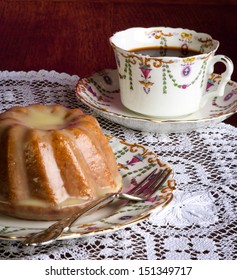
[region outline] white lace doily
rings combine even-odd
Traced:
[[[155,214],[141,223],[107,234],[55,242],[53,244],[40,247],[24,247],[17,241],[0,240],[0,259],[98,259],[237,259],[237,128],[221,123],[213,127],[205,128],[188,133],[174,134],[161,134],[141,132],[125,128],[96,116],[104,131],[119,138],[123,138],[132,143],[137,143],[148,146],[152,150],[163,160],[171,165],[174,171],[177,182],[177,188],[173,201],[161,213]],[[75,97],[74,90],[79,77],[53,72],[42,71],[36,72],[5,72],[0,72],[0,113],[14,105],[25,105],[35,103],[43,103],[48,104],[59,103],[68,107],[81,107],[85,112],[93,114],[92,110],[85,106]]]

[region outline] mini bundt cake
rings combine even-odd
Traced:
[[[80,109],[69,109],[59,105],[48,105],[37,104],[24,107],[14,107],[0,114],[0,144],[1,148],[0,159],[0,212],[19,218],[39,220],[56,220],[74,212],[78,209],[84,207],[89,203],[107,193],[120,191],[122,187],[122,179],[118,170],[114,154],[96,119],[92,116],[84,114]]]

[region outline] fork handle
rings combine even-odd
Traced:
[[[110,193],[100,199],[95,201],[91,203],[80,211],[75,213],[69,217],[64,218],[53,224],[45,230],[39,232],[29,236],[23,242],[24,245],[43,245],[48,244],[56,240],[63,232],[64,231],[68,230],[73,223],[80,217],[85,214],[90,213],[88,212],[94,211],[100,207],[104,206],[120,196],[119,193]]]
[[[88,214],[91,212],[95,211],[98,208],[103,207],[111,202],[116,198],[119,198],[120,194],[118,193],[110,193],[105,196],[104,196],[100,199],[94,201],[80,211],[75,213],[69,217],[64,219],[62,219],[66,222],[63,223],[63,230],[67,231],[74,222],[83,215]],[[58,222],[59,224],[62,220],[61,221]]]
[[[114,199],[118,198],[128,200],[139,201],[143,200],[142,198],[131,195],[124,193],[109,193],[100,199],[96,200],[90,204],[82,210],[73,214],[71,217],[67,218],[64,219],[67,220],[64,224],[64,228],[63,230],[67,231],[74,222],[83,215],[87,214],[94,211],[98,208],[101,208],[112,202]],[[60,223],[60,222],[61,221],[57,222]]]

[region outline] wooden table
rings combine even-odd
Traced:
[[[122,0],[118,1],[100,0],[74,0],[68,1],[60,0],[12,1],[14,0],[4,1],[0,0],[0,70],[18,71],[41,70],[39,69],[53,70],[70,74],[76,74],[82,77],[89,75],[96,71],[106,68],[115,68],[115,63],[112,51],[108,39],[115,32],[129,27],[140,26],[146,27],[157,26],[183,27],[210,34],[221,42],[218,52],[229,56],[237,66],[236,46],[237,28],[237,0],[216,1],[210,0],[189,1],[173,0],[154,1],[148,0],[128,1]],[[224,122],[237,126],[237,119],[235,115]],[[237,70],[235,69],[231,79],[237,82]]]

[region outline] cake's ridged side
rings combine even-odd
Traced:
[[[75,144],[78,150],[80,150],[87,163],[90,170],[91,175],[94,181],[97,186],[97,192],[101,194],[101,193],[106,192],[106,188],[110,192],[119,190],[121,187],[121,183],[119,187],[115,182],[115,179],[117,175],[118,171],[117,170],[116,161],[111,162],[111,156],[113,160],[114,155],[111,149],[105,136],[99,132],[100,129],[98,124],[92,116],[92,118],[85,115],[80,117],[79,124],[76,124],[81,128],[76,130],[75,128],[69,129],[75,139]]]
[[[18,151],[17,147],[19,147],[19,143],[21,140],[22,134],[22,130],[18,125],[14,126],[8,125],[8,121],[4,119],[0,132],[0,146],[5,148],[0,153],[0,201],[6,201],[10,203],[14,203],[20,199],[24,198],[27,192],[28,191],[24,192],[25,185],[25,181],[24,170],[22,167],[21,153],[22,149]]]
[[[107,173],[111,175],[107,178],[110,184],[110,188],[114,189],[114,191],[118,191],[120,190],[122,186],[122,182],[120,173],[119,173],[115,157],[113,151],[101,129],[96,119],[93,117],[89,115],[84,115],[80,117],[78,124],[81,130],[85,131],[84,132],[88,137],[92,141],[103,158],[104,160],[105,169],[109,171]]]
[[[79,122],[82,129],[85,125],[85,127],[92,137],[95,138],[98,143],[102,148],[103,146],[103,152],[105,156],[107,159],[108,165],[110,169],[112,174],[116,177],[116,176],[120,176],[118,169],[118,168],[114,154],[112,149],[108,142],[108,141],[101,129],[96,119],[93,117],[89,115],[83,115],[85,116],[81,116]]]
[[[66,191],[65,191],[63,182],[61,178],[60,172],[55,162],[54,156],[51,144],[51,141],[47,131],[29,130],[26,136],[24,152],[26,172],[27,172],[28,178],[29,189],[31,190],[30,198],[40,200],[46,203],[50,203],[55,204],[64,200],[68,197]]]
[[[0,128],[0,147],[4,147],[3,151],[1,151],[0,156],[0,201],[8,201],[9,199],[9,193],[8,166],[8,157],[7,153],[8,147],[8,138],[9,140],[8,133],[9,129],[6,128],[8,127],[5,120],[2,124]]]
[[[22,144],[26,128],[19,125],[14,126],[9,126],[5,133],[5,150],[1,152],[6,155],[7,161],[7,168],[6,173],[8,185],[8,198],[11,203],[16,204],[20,202],[18,201],[24,200],[28,198],[29,192],[27,181],[27,177],[24,164],[23,151]]]
[[[78,197],[86,200],[94,198],[95,192],[88,167],[85,160],[78,149],[74,146],[74,141],[68,134],[66,130],[52,132],[52,145],[54,153],[55,160],[60,171],[61,176],[64,183],[64,186],[70,196],[74,197]]]

